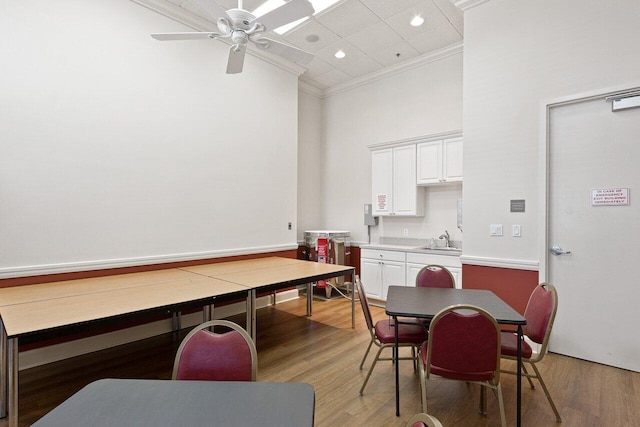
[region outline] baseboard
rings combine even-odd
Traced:
[[[172,328],[172,319],[166,319],[124,329],[67,342],[25,351],[19,353],[19,369],[22,370],[109,348],[171,332]],[[228,317],[246,312],[246,304],[241,302],[215,308],[213,317],[217,319]],[[189,328],[201,323],[203,319],[201,311],[181,316],[181,328]],[[289,290],[277,293],[275,304],[298,298],[298,290]],[[257,298],[256,305],[258,309],[274,304],[270,296]]]

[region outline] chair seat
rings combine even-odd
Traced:
[[[512,332],[501,332],[501,354],[504,356],[517,357],[517,343],[518,341],[517,334]],[[533,353],[532,348],[524,339],[521,346],[522,358],[525,359],[530,359]]]
[[[427,340],[427,332],[425,326],[414,324],[407,325],[402,323],[398,325],[398,343],[413,343],[418,345]],[[383,344],[390,344],[395,342],[395,327],[391,319],[383,319],[375,323],[375,333],[379,341]]]

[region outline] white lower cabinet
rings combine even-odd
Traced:
[[[415,286],[416,277],[420,270],[427,265],[433,264],[442,266],[448,269],[452,274],[454,278],[456,288],[462,288],[462,270],[459,256],[415,253],[407,253],[406,282],[407,286]]]
[[[363,286],[368,296],[377,299],[386,300],[388,287],[391,285],[405,285],[406,275],[406,252],[367,249],[361,250],[361,266],[360,270]]]

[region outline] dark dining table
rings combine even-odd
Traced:
[[[512,325],[517,327],[518,338],[517,358],[518,356],[517,373],[517,426],[521,426],[521,341],[523,332],[522,327],[526,324],[526,320],[523,316],[492,292],[487,290],[479,290],[447,288],[436,288],[405,286],[389,286],[387,295],[386,314],[394,318],[396,343],[395,344],[394,359],[398,358],[398,324],[403,322],[402,318],[409,318],[414,323],[416,318],[421,319],[427,324],[441,310],[450,306],[460,304],[468,304],[477,306],[486,310],[493,316],[499,325]],[[395,368],[396,415],[399,416],[399,365],[395,359]]]
[[[35,423],[34,427],[58,427],[81,426],[101,427],[126,426],[144,427],[171,426],[219,426],[232,427],[237,426],[310,427],[314,426],[315,393],[311,385],[304,383],[190,381],[123,379],[102,379],[87,385]]]

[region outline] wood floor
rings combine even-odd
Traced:
[[[362,397],[357,394],[370,364],[361,372],[358,367],[369,340],[360,308],[356,311],[356,329],[350,327],[350,302],[346,300],[314,301],[314,315],[310,318],[305,317],[305,300],[301,299],[258,310],[258,381],[295,381],[311,383],[316,393],[315,426],[404,426],[413,414],[421,411],[419,381],[409,362],[401,362],[401,417],[395,416],[393,367],[390,362],[379,362]],[[540,427],[553,426],[640,426],[640,374],[550,353],[540,368],[564,421],[558,425],[541,389],[531,389],[523,382],[523,425]],[[19,396],[20,426],[30,425],[86,384],[100,378],[170,378],[174,354],[181,336],[169,334],[20,372]],[[488,395],[488,418],[476,413],[479,394],[478,386],[456,382],[441,381],[429,383],[429,413],[437,417],[445,426],[468,427],[500,426],[497,404],[493,394]],[[515,376],[503,375],[502,379],[508,425],[515,425]],[[385,318],[384,309],[373,307],[375,318]],[[242,323],[244,315],[232,320]],[[6,419],[0,421],[0,427],[6,425]]]

